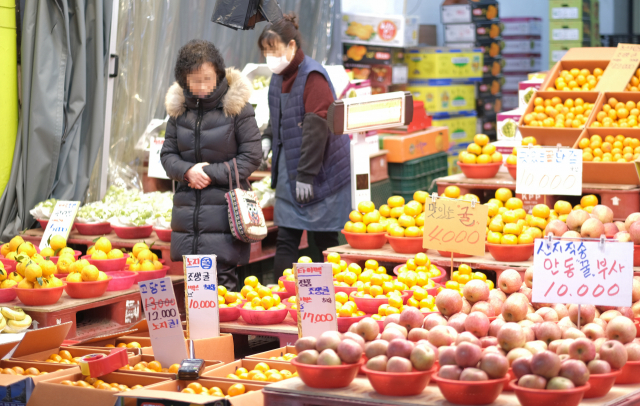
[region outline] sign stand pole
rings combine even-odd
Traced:
[[[451,266],[450,277],[452,277],[453,271],[453,266],[454,258],[453,260],[454,256],[452,251],[451,253]]]
[[[363,201],[371,201],[370,182],[370,160],[364,132],[353,133],[353,138],[350,145],[351,153],[351,193],[352,209],[356,210],[359,203]]]

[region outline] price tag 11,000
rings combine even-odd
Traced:
[[[176,301],[172,283],[170,277],[149,280],[138,283],[144,310],[148,325],[150,337],[156,360],[165,365],[180,364],[187,356],[185,341],[178,307]]]
[[[54,235],[61,235],[67,240],[72,227],[80,205],[80,201],[57,201],[57,202],[52,212],[39,246],[41,250],[49,246],[49,238]]]
[[[298,325],[299,337],[303,337],[312,336],[318,338],[323,332],[333,330],[338,331],[332,265],[327,263],[303,263],[294,265],[294,272],[296,280],[296,291],[298,302]]]
[[[580,149],[552,148],[535,148],[523,147],[517,149],[517,163],[516,194],[563,195],[571,195],[578,196],[582,195],[582,153]]]
[[[216,255],[185,255],[183,258],[185,277],[187,326],[188,336],[191,339],[199,339],[219,336],[219,311],[217,278],[216,259]]]
[[[563,240],[553,240],[549,243],[546,239],[536,239],[533,264],[534,279],[532,301],[538,303],[555,303],[588,304],[605,306],[630,307],[632,303],[633,259],[633,243],[605,241],[603,245],[599,241]]]

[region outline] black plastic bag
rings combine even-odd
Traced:
[[[236,30],[239,29],[244,30],[253,29],[256,23],[265,20],[272,22],[282,17],[282,12],[277,4],[276,0],[217,0],[212,17],[212,22],[226,26]]]

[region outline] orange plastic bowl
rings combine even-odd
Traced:
[[[169,269],[169,266],[163,266],[160,270],[148,271],[138,271],[137,274],[136,279],[136,283],[142,282],[143,281],[165,277]]]
[[[382,248],[385,244],[387,240],[386,233],[353,233],[342,230],[348,243],[352,248],[359,249],[378,249]]]
[[[590,388],[591,386],[588,381],[584,386],[571,389],[563,390],[532,389],[528,388],[524,388],[517,385],[517,380],[512,380],[511,384],[519,401],[522,406],[548,406],[552,405],[573,406],[579,405],[585,394]]]
[[[440,255],[446,258],[451,258],[451,252],[446,251],[442,251],[438,250],[439,255]],[[453,253],[453,258],[464,258],[471,257],[471,255],[457,253]]]
[[[589,398],[593,398],[605,396],[611,389],[616,381],[617,377],[621,374],[621,370],[615,370],[611,372],[606,374],[591,374],[588,382],[591,387],[584,395],[585,399]]]
[[[111,224],[107,222],[89,224],[85,223],[81,223],[75,222],[74,224],[79,234],[86,235],[101,235],[110,234],[112,230]]]
[[[387,234],[387,239],[391,247],[394,251],[398,253],[411,254],[415,254],[421,252],[426,252],[426,249],[422,247],[423,241],[423,237],[395,237]]]
[[[86,255],[81,258],[86,259],[89,263],[97,267],[99,271],[108,272],[112,272],[121,271],[126,265],[127,258],[129,257],[129,254],[124,254],[122,258],[115,259],[111,259],[99,260],[91,259],[91,255]]]
[[[170,229],[161,229],[155,228],[152,230],[154,230],[159,240],[165,242],[171,242],[171,238],[172,230]]]
[[[82,253],[81,251],[75,250],[74,251],[74,257],[76,262]],[[59,260],[59,256],[53,256],[48,258],[55,264],[57,264],[58,260]]]
[[[349,327],[353,324],[358,322],[364,318],[366,316],[359,316],[355,317],[339,317],[337,318],[338,330],[340,333],[344,333],[348,331]]]
[[[25,305],[30,306],[41,306],[54,304],[58,302],[67,284],[63,282],[63,286],[59,287],[40,289],[19,289],[16,287],[13,288],[15,291],[19,300]]]
[[[147,238],[152,234],[153,228],[150,224],[145,226],[135,227],[120,227],[112,226],[113,230],[118,237],[124,239],[134,239]]]
[[[370,370],[364,366],[361,368],[366,375],[375,391],[381,395],[392,396],[412,396],[417,395],[423,392],[436,370],[435,366],[427,371],[420,371],[414,370],[413,372],[401,373],[386,372]]]
[[[326,389],[341,388],[349,386],[356,376],[363,362],[362,358],[357,364],[346,364],[335,366],[313,365],[299,363],[294,357],[290,362],[296,369],[299,376],[306,385],[313,388]]]
[[[293,281],[287,281],[285,276],[281,276],[280,278],[279,276],[279,281],[282,281],[287,292],[291,295],[295,295],[296,293],[295,286],[295,282]]]
[[[486,164],[465,164],[459,161],[457,163],[466,177],[469,178],[481,179],[492,178],[497,174],[502,164],[502,162]]]
[[[17,297],[17,293],[15,289],[13,288],[8,288],[6,289],[0,289],[0,303],[4,303],[12,301]]]
[[[640,245],[634,245],[633,259],[633,263],[634,267],[636,266],[640,266]]]
[[[617,377],[615,383],[618,384],[629,384],[640,383],[640,361],[628,361],[620,370],[621,374]]]
[[[507,383],[509,379],[508,375],[503,378],[484,381],[464,381],[444,379],[437,376],[433,376],[433,380],[438,386],[443,395],[447,401],[454,404],[475,405],[480,405],[493,403],[498,397]]]
[[[72,298],[78,299],[82,299],[100,297],[106,293],[109,283],[113,278],[108,276],[108,280],[85,282],[79,282],[71,283],[67,282],[65,286],[65,290],[68,295]],[[66,283],[66,278],[64,280]]]
[[[289,311],[288,309],[274,310],[252,310],[240,308],[240,315],[246,323],[256,325],[263,325],[278,324],[282,323],[285,319]]]
[[[219,321],[222,322],[228,322],[237,320],[240,316],[239,306],[237,306],[233,307],[219,308]]]
[[[509,164],[505,163],[504,165],[507,169],[509,173],[514,180],[516,180],[517,174],[517,165]]]
[[[534,244],[527,244],[507,245],[486,243],[490,254],[492,255],[495,260],[503,262],[520,262],[527,261],[534,254]]]

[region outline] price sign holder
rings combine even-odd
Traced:
[[[640,44],[618,44],[617,48],[612,58],[595,88],[596,91],[603,92],[607,92],[624,91],[631,78],[640,64]]]
[[[56,205],[53,210],[42,238],[39,247],[41,250],[49,246],[50,237],[54,235],[61,235],[67,240],[72,227],[80,205],[80,201],[57,201]]]
[[[633,260],[633,243],[608,240],[603,235],[600,239],[588,238],[565,238],[548,235],[543,239],[535,239],[533,266],[536,282],[533,286],[532,301],[539,303],[569,303],[578,304],[579,313],[581,304],[588,304],[600,306],[630,307],[632,302]]]
[[[577,149],[551,147],[533,148],[530,143],[528,147],[517,148],[517,164],[516,193],[521,194],[544,195],[544,202],[546,205],[546,195],[558,195],[556,194],[582,196],[582,152]]]
[[[219,312],[216,255],[185,255],[183,258],[185,282],[185,288],[186,330],[188,339],[200,339],[219,336]]]
[[[294,264],[294,271],[296,287],[296,294],[298,301],[298,329],[299,337],[303,337],[312,336],[318,338],[323,332],[332,330],[338,331],[335,298],[335,292],[333,282],[333,273],[331,264],[323,263],[300,264]]]
[[[138,282],[145,316],[149,327],[149,333],[156,360],[165,365],[180,364],[187,356],[184,335],[172,283],[170,277]]]
[[[394,92],[383,94],[350,98],[335,101],[328,109],[327,120],[333,135],[353,134],[350,147],[352,205],[355,210],[361,201],[371,201],[370,184],[370,165],[369,148],[365,140],[365,133],[369,131],[408,125],[413,120],[413,99],[410,92]]]

